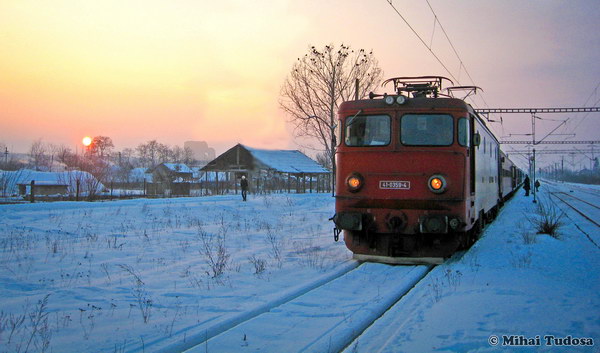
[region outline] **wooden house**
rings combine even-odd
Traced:
[[[253,148],[242,144],[238,144],[219,156],[202,168],[204,175],[203,180],[213,184],[220,190],[237,190],[240,178],[244,175],[248,178],[250,190],[255,192],[274,191],[305,192],[314,190],[324,192],[330,190],[328,186],[331,176],[331,172],[298,150],[270,150]]]
[[[152,184],[148,186],[148,194],[159,194],[177,196],[186,196],[190,195],[190,185],[193,180],[193,171],[186,165],[182,163],[162,163],[151,170],[152,178]]]

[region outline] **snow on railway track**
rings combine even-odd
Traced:
[[[567,214],[566,210],[572,210],[585,219],[580,221],[592,223],[595,227],[600,228],[600,206],[598,206],[600,199],[597,193],[597,190],[578,185],[574,186],[569,184],[559,184],[550,182],[547,187],[552,201],[557,207],[561,208],[566,216],[573,221],[579,230],[585,234],[589,241],[593,243],[598,248],[600,248],[600,241],[596,232],[592,235],[582,229],[574,219]]]
[[[600,227],[599,221],[595,220],[594,217],[596,218],[599,216],[598,211],[600,207],[567,193],[563,192],[555,192],[550,194],[558,199],[568,206],[576,212],[594,224],[598,227]]]
[[[365,263],[341,276],[260,315],[254,317],[186,351],[190,353],[208,352],[238,352],[243,351],[278,352],[320,352],[341,351],[378,318],[408,292],[431,270],[432,266],[394,266],[371,263]]]

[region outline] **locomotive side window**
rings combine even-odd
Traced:
[[[444,114],[407,114],[401,117],[401,141],[404,145],[419,146],[450,146],[453,142],[454,125],[452,116]]]
[[[354,116],[346,118],[345,143],[348,146],[360,147],[365,146],[384,146],[390,144],[391,128],[391,120],[389,116],[385,115],[366,115],[364,116]]]
[[[469,120],[466,118],[461,118],[458,122],[458,141],[461,146],[470,147],[470,139],[469,124]]]

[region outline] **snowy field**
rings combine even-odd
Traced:
[[[289,293],[303,290],[321,276],[328,277],[352,257],[343,244],[332,242],[332,223],[327,219],[333,215],[333,198],[326,194],[252,196],[243,204],[238,196],[149,200],[144,199],[109,202],[60,202],[0,206],[0,271],[2,327],[0,345],[1,352],[35,351],[78,352],[149,351],[185,347],[184,343],[199,340],[241,313],[259,309],[262,305]]]
[[[237,196],[101,202],[60,202],[0,206],[0,352],[178,352],[214,337],[191,351],[202,352],[279,352],[312,351],[301,341],[314,333],[327,340],[325,347],[336,347],[335,340],[359,335],[351,325],[379,318],[387,294],[397,290],[396,279],[412,271],[387,265],[361,266],[354,262],[342,242],[333,243],[330,218],[335,210],[332,196],[325,194],[251,196],[246,204]],[[582,231],[600,244],[599,229],[567,208],[556,208],[558,214],[565,212],[557,238],[536,233],[537,205],[520,193],[503,208],[497,220],[485,229],[484,236],[472,249],[436,267],[396,304],[347,347],[346,352],[580,351],[597,353],[600,342],[600,281],[600,250]],[[517,342],[515,336],[540,341],[540,347],[508,347],[503,341]],[[288,317],[291,322],[301,306],[303,319],[294,322],[299,331],[276,331]],[[234,342],[218,334],[243,322],[232,331],[240,341]],[[548,205],[549,186],[542,185],[539,204]],[[599,197],[590,192],[579,192],[596,205]],[[572,346],[574,339],[587,344],[592,338],[595,346]],[[548,346],[545,335],[564,340]],[[286,310],[286,302],[297,297],[299,304]],[[365,295],[350,301],[345,291]],[[324,336],[325,325],[333,325],[332,334]],[[353,288],[340,280],[354,277]],[[569,338],[571,346],[558,346]],[[341,317],[344,325],[335,322],[334,317]]]

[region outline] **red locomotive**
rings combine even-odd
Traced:
[[[484,224],[494,218],[505,199],[520,186],[521,173],[500,150],[498,141],[472,107],[463,100],[441,95],[443,77],[427,76],[408,78],[395,78],[385,81],[394,85],[394,95],[370,95],[370,99],[343,102],[340,107],[337,133],[336,212],[334,218],[336,239],[343,230],[346,245],[354,254],[355,259],[391,263],[439,263],[459,249],[469,247],[477,238]]]

